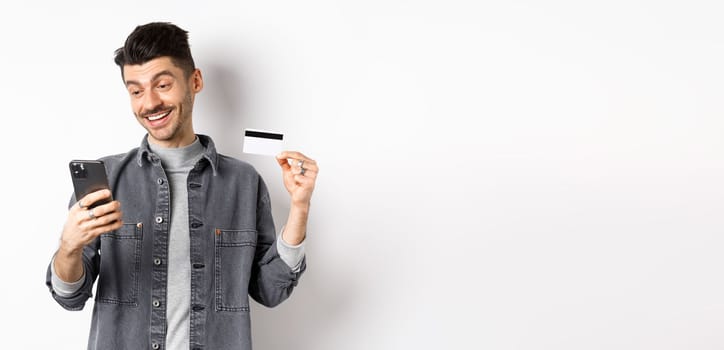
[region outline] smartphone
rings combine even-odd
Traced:
[[[76,199],[79,200],[88,194],[103,189],[110,189],[107,177],[105,166],[103,162],[99,160],[72,160],[69,164],[70,171]],[[113,198],[108,198],[85,206],[92,208],[110,202]]]

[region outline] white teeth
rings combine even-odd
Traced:
[[[154,116],[150,116],[147,118],[151,121],[159,120],[160,119],[166,116],[170,113],[170,111],[168,112],[160,115]]]

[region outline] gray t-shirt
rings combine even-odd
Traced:
[[[190,244],[188,216],[188,194],[186,185],[188,174],[203,155],[204,149],[197,137],[193,143],[187,146],[176,148],[166,148],[149,143],[149,148],[160,158],[170,186],[171,202],[170,229],[168,247],[167,301],[168,305],[166,312],[168,332],[167,330],[165,349],[187,349],[189,345],[190,278]]]

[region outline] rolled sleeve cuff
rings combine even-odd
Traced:
[[[53,289],[57,295],[65,298],[73,296],[77,291],[81,289],[85,280],[85,270],[79,280],[75,282],[69,283],[64,281],[58,277],[55,271],[54,266],[54,258],[51,262],[51,283]]]
[[[301,268],[302,262],[305,256],[305,245],[306,239],[297,245],[291,245],[287,243],[282,239],[282,233],[284,229],[283,228],[277,238],[277,249],[280,257],[292,270],[292,272],[299,272]]]

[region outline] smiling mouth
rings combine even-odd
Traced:
[[[163,118],[167,116],[171,113],[172,110],[169,110],[163,113],[152,115],[145,117],[150,121],[155,121]]]

